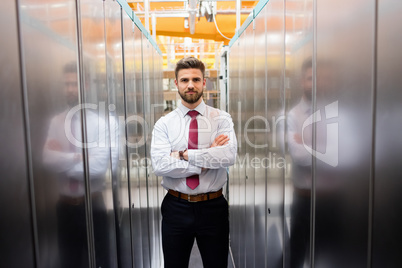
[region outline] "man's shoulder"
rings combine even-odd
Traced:
[[[68,112],[68,110],[63,110],[63,111],[53,116],[50,121],[53,124],[64,124],[64,122],[66,119]]]
[[[180,115],[181,113],[180,109],[176,108],[176,109],[162,116],[158,119],[156,123],[159,124],[167,123],[173,120],[178,120],[180,119]]]
[[[303,111],[303,108],[305,105],[302,99],[295,104],[297,105],[295,105],[290,109],[288,114],[299,114],[302,109]]]
[[[208,116],[213,117],[217,117],[215,116],[222,117],[231,117],[230,114],[225,111],[222,110],[208,105],[206,105],[206,112]]]

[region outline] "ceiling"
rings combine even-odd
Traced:
[[[155,29],[156,35],[172,36],[179,37],[187,37],[213,40],[227,43],[230,41],[222,36],[216,28],[213,18],[214,17],[217,26],[221,33],[229,39],[233,37],[236,27],[236,1],[217,0],[211,1],[194,0],[195,4],[195,8],[193,8],[195,15],[195,28],[194,33],[190,33],[190,27],[184,21],[188,21],[191,11],[189,1],[154,0],[149,0],[149,28],[150,34]],[[146,25],[145,16],[145,5],[144,1],[138,0],[127,0],[128,4],[134,11],[137,17],[139,17],[143,24]],[[241,1],[241,25],[259,1]],[[156,25],[152,26],[152,16],[155,16]]]
[[[217,58],[222,45],[228,45],[230,39],[234,36],[236,28],[236,1],[218,0],[207,1],[197,0],[192,1],[188,0],[177,1],[167,0],[150,0],[146,1],[136,0],[127,0],[129,5],[143,24],[155,38],[162,52],[163,56],[164,69],[172,69],[177,61],[184,56],[191,55],[201,58],[206,64],[208,69],[217,69]],[[240,18],[240,25],[244,22],[259,1],[241,1]],[[147,12],[148,14],[148,25],[146,20]],[[193,24],[191,21],[191,15],[193,15]]]

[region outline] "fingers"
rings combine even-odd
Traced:
[[[49,150],[60,151],[62,151],[62,148],[60,144],[57,140],[52,139],[47,142],[47,146]]]
[[[218,136],[215,140],[215,142],[218,143],[216,144],[220,146],[226,144],[227,144],[228,140],[229,142],[229,137],[226,135],[222,134]]]
[[[302,142],[302,138],[300,134],[296,133],[294,135],[294,139],[296,143],[301,144]]]
[[[170,155],[172,157],[178,159],[180,159],[180,156],[178,151],[172,151]]]
[[[210,146],[213,147],[225,145],[227,145],[229,140],[229,139],[228,135],[227,135],[222,134],[215,138],[215,139],[212,145]]]

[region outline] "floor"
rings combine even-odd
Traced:
[[[189,268],[203,268],[202,261],[196,241],[195,240],[191,255],[189,264]],[[228,256],[228,268],[234,268],[230,256]]]

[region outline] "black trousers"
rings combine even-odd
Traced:
[[[162,242],[164,257],[165,268],[187,268],[189,263],[190,256],[194,241],[196,239],[201,256],[204,268],[226,268],[228,260],[229,236],[228,203],[223,196],[212,200],[197,202],[189,202],[167,194],[162,203],[161,209],[163,218],[162,221]]]
[[[80,268],[89,267],[88,254],[86,216],[85,203],[74,205],[66,203],[60,200],[57,205],[58,229],[59,249],[61,268]],[[109,251],[108,244],[109,243],[106,210],[103,198],[100,195],[92,199],[92,205],[95,241],[96,261],[96,267],[108,268],[110,266],[108,262]]]
[[[291,224],[290,247],[290,268],[302,268],[306,258],[306,254],[309,254],[310,242],[310,234],[311,196],[302,196],[295,192],[293,195],[293,203],[291,209]]]

